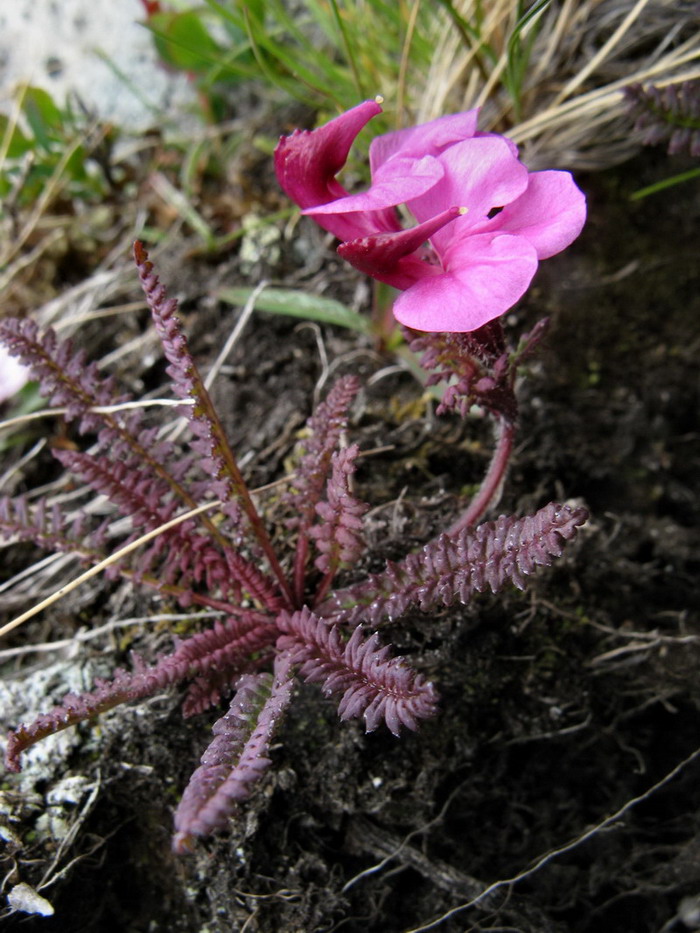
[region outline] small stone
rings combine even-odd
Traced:
[[[36,890],[26,883],[22,882],[13,887],[9,893],[7,899],[10,906],[15,910],[30,914],[37,914],[43,916],[52,916],[54,913],[54,909],[50,902],[40,895]]]

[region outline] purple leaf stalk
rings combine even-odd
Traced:
[[[183,715],[198,714],[226,700],[231,706],[213,727],[214,737],[188,783],[175,817],[174,851],[185,853],[201,838],[222,829],[269,768],[271,743],[292,697],[295,676],[319,685],[324,695],[336,699],[341,720],[362,719],[368,733],[384,724],[395,736],[437,713],[439,696],[420,658],[395,657],[375,629],[413,608],[426,613],[470,600],[485,589],[522,588],[531,573],[554,562],[588,517],[585,509],[552,503],[531,516],[478,523],[503,483],[517,421],[515,368],[534,349],[544,330],[541,324],[513,351],[507,346],[498,317],[524,293],[540,260],[564,248],[578,234],[586,214],[583,198],[567,172],[528,173],[508,139],[478,132],[474,110],[375,139],[371,148],[372,185],[365,193],[350,196],[335,179],[357,134],[380,107],[370,100],[314,132],[296,133],[280,142],[275,161],[282,186],[313,218],[344,241],[338,251],[360,269],[402,290],[394,310],[431,383],[444,387],[439,413],[465,414],[476,404],[497,423],[499,442],[478,494],[446,532],[382,571],[341,585],[365,552],[362,517],[368,508],[351,485],[359,448],[342,445],[360,380],[351,375],[340,378],[311,416],[296,452],[296,468],[275,506],[285,512],[284,533],[274,535],[248,487],[182,331],[175,301],[167,298],[141,243],[133,249],[139,276],[168,364],[168,373],[190,429],[189,452],[159,438],[141,410],[113,410],[128,397],[69,344],[27,320],[0,320],[0,345],[31,369],[49,403],[63,408],[79,434],[98,438],[89,452],[56,451],[60,463],[129,522],[96,521],[85,511],[70,519],[41,500],[31,509],[23,497],[0,499],[0,535],[79,556],[86,565],[97,564],[118,547],[211,499],[219,513],[202,513],[162,533],[136,554],[123,558],[114,572],[187,607],[214,609],[221,615],[210,627],[182,639],[150,664],[137,657],[86,693],[71,695],[31,723],[18,725],[7,738],[6,765],[19,771],[21,755],[40,739],[122,704],[177,686],[184,690]],[[404,203],[418,225],[403,231],[395,208]]]

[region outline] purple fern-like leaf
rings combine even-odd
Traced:
[[[276,659],[274,674],[243,675],[229,710],[213,727],[214,739],[201,758],[201,763],[191,778],[175,814],[174,852],[181,854],[191,849],[196,838],[206,836],[225,825],[237,803],[250,795],[253,786],[271,763],[268,756],[271,740],[279,719],[290,702],[293,684],[289,659],[283,654]]]
[[[180,663],[187,663],[190,673],[197,671],[197,676],[189,688],[183,704],[183,716],[188,717],[201,712],[218,702],[223,694],[230,688],[242,673],[253,668],[258,668],[269,660],[278,632],[270,617],[249,610],[246,617],[217,622],[213,628],[191,637],[179,645],[173,656]]]
[[[191,447],[198,455],[198,464],[212,478],[209,487],[212,494],[226,501],[237,499],[241,493],[241,480],[233,455],[210,397],[191,354],[177,314],[177,300],[166,298],[166,290],[153,271],[153,266],[144,247],[138,241],[134,246],[134,254],[142,287],[168,362],[167,372],[172,381],[174,391],[180,398],[191,400],[193,404],[184,406],[181,413],[187,418],[193,437]]]
[[[80,432],[98,432],[103,426],[103,416],[90,410],[95,407],[111,405],[125,401],[129,397],[117,392],[114,377],[101,375],[95,363],[87,363],[84,351],[75,350],[71,341],[59,341],[52,329],[41,335],[36,324],[32,319],[7,318],[0,321],[0,343],[4,344],[12,355],[17,357],[28,367],[39,384],[41,394],[49,399],[53,406],[66,408],[66,420],[78,420]]]
[[[152,666],[145,665],[138,657],[134,657],[134,672],[118,669],[111,680],[97,680],[92,691],[79,694],[67,694],[59,705],[30,724],[23,724],[9,733],[6,754],[6,764],[9,771],[20,771],[20,754],[43,738],[107,711],[125,702],[141,699],[184,680],[225,668],[229,673],[238,663],[238,672],[246,668],[250,655],[272,645],[278,632],[268,618],[260,613],[249,611],[249,616],[216,623],[213,629],[193,636],[181,643],[171,655],[161,658]]]
[[[43,548],[51,549],[64,553],[73,553],[87,563],[95,563],[105,558],[104,543],[105,523],[89,533],[89,518],[80,510],[70,522],[61,512],[57,504],[49,507],[45,500],[41,499],[34,508],[30,508],[24,496],[14,497],[0,497],[0,538],[15,538],[19,540],[32,542]]]
[[[695,157],[700,156],[700,81],[695,80],[659,87],[652,85],[633,84],[623,89],[628,105],[629,114],[635,119],[635,129],[641,136],[641,141],[647,145],[666,144],[668,153],[672,155],[685,152]]]
[[[177,301],[166,298],[166,291],[153,271],[153,266],[142,244],[137,241],[134,245],[134,256],[143,290],[169,364],[167,371],[173,381],[174,392],[181,398],[193,401],[183,411],[193,435],[192,450],[200,455],[199,466],[210,475],[209,492],[229,504],[228,519],[232,519],[231,504],[237,502],[241,509],[241,527],[248,532],[265,555],[281,592],[288,603],[292,604],[292,594],[263,522],[251,497],[208,391],[193,359],[176,313]]]
[[[97,492],[109,499],[123,514],[131,518],[133,526],[150,530],[168,521],[177,509],[177,503],[172,503],[171,490],[168,484],[154,475],[147,465],[134,458],[113,462],[104,455],[97,455],[71,450],[55,450],[54,455],[61,464]],[[182,529],[174,529],[181,535]]]
[[[231,576],[240,583],[253,600],[258,600],[268,611],[275,612],[283,606],[283,599],[279,589],[268,575],[255,565],[230,547],[225,546],[222,551]]]
[[[373,731],[382,720],[394,735],[398,735],[401,725],[416,730],[418,720],[431,716],[436,712],[437,694],[432,684],[413,671],[401,657],[388,658],[389,646],[381,647],[376,633],[366,637],[359,625],[345,643],[337,627],[329,624],[305,607],[294,614],[282,612],[276,623],[283,633],[277,644],[278,650],[288,652],[292,662],[308,682],[321,683],[323,694],[339,696],[339,713],[342,720],[363,716],[367,732]]]
[[[243,673],[256,672],[269,666],[274,657],[273,645],[275,637],[265,640],[254,658],[244,658],[233,652],[232,660],[228,663],[223,659],[218,669],[208,670],[189,684],[182,706],[183,717],[187,718],[199,714],[220,703],[224,697],[229,696]]]
[[[500,322],[494,321],[473,332],[465,333],[427,333],[418,335],[406,330],[411,351],[422,354],[419,362],[428,374],[427,386],[445,383],[444,393],[437,410],[438,414],[456,410],[464,417],[473,405],[477,405],[512,424],[517,419],[517,403],[513,387],[514,373]]]
[[[331,470],[332,458],[340,443],[341,437],[347,426],[349,408],[359,389],[359,381],[353,376],[346,376],[336,382],[324,402],[319,405],[307,422],[309,437],[304,441],[294,483],[282,496],[283,504],[292,517],[287,520],[288,528],[297,530],[297,540],[294,561],[293,588],[297,604],[303,602],[309,546],[310,530],[316,519],[316,507],[320,502]]]
[[[155,464],[173,454],[172,445],[156,442],[157,429],[143,427],[143,412],[136,410],[118,413],[95,410],[129,401],[131,396],[117,392],[115,380],[112,376],[102,374],[95,363],[88,363],[83,350],[75,350],[70,340],[59,341],[52,329],[41,335],[35,322],[27,319],[8,318],[0,322],[0,343],[4,343],[10,352],[28,366],[39,383],[41,394],[49,399],[52,406],[65,409],[64,418],[69,421],[77,421],[79,433],[97,433],[100,449],[109,451],[114,460],[134,455],[143,460],[149,460],[149,451]]]
[[[281,602],[278,592],[272,581],[252,563],[221,541],[213,542],[210,536],[197,532],[195,522],[190,520],[164,532],[146,552],[141,552],[132,572],[132,578],[139,581],[147,574],[155,574],[157,565],[159,578],[164,585],[176,585],[185,591],[202,582],[210,593],[218,591],[222,597],[240,600],[242,586],[251,598],[259,600],[271,611],[279,610]],[[171,519],[179,504],[172,498],[169,484],[153,475],[152,469],[133,458],[115,463],[106,457],[71,451],[56,451],[55,455],[63,465],[98,492],[104,495],[125,515],[129,516],[133,527],[145,532],[154,529]],[[135,533],[127,541],[139,536]]]
[[[364,542],[362,538],[362,517],[369,506],[352,496],[350,485],[351,478],[355,470],[355,462],[359,452],[358,446],[354,444],[334,453],[331,460],[332,473],[327,485],[326,499],[316,504],[316,512],[321,521],[310,528],[310,534],[320,554],[315,561],[316,568],[332,577],[339,568],[349,566],[357,560],[364,550]]]
[[[9,771],[17,772],[21,770],[20,754],[42,739],[111,709],[127,701],[143,698],[179,679],[179,670],[162,667],[159,677],[151,667],[133,674],[119,668],[110,682],[98,680],[93,691],[80,694],[69,694],[64,697],[61,704],[28,725],[22,724],[8,734],[5,762]]]
[[[359,382],[355,376],[347,376],[340,379],[334,384],[325,400],[319,404],[306,425],[309,435],[302,443],[302,451],[293,487],[283,495],[284,502],[294,517],[289,523],[290,527],[309,527],[315,519],[315,509],[322,497],[331,469],[332,456],[339,446],[341,436],[347,427],[349,407],[359,390]]]
[[[332,594],[316,611],[333,621],[352,625],[362,621],[375,625],[384,620],[398,618],[412,604],[425,611],[457,602],[467,603],[475,593],[490,588],[494,593],[509,583],[521,589],[525,587],[525,578],[541,566],[549,566],[563,551],[566,542],[572,539],[589,515],[585,509],[552,503],[531,516],[520,519],[502,516],[496,521],[484,523],[475,529],[466,529],[452,537],[443,534],[400,562],[389,562],[384,572],[372,575],[365,581]]]
[[[115,462],[122,460],[148,465],[156,478],[164,481],[175,496],[187,507],[194,508],[197,504],[176,476],[182,473],[172,444],[157,440],[157,429],[144,427],[144,417],[142,411],[114,412],[99,410],[129,400],[130,396],[117,394],[114,379],[99,372],[95,364],[88,364],[82,351],[75,352],[70,341],[58,341],[52,330],[40,336],[35,322],[10,318],[0,322],[0,341],[29,367],[39,382],[41,393],[49,398],[52,405],[65,408],[65,419],[77,421],[80,433],[97,433],[99,450]],[[201,521],[213,528],[207,517],[202,517]],[[172,471],[165,464],[176,464]]]

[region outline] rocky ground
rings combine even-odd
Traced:
[[[0,8],[0,106],[5,113],[19,84],[26,82],[48,91],[61,107],[69,101],[75,106],[83,106],[95,117],[137,130],[151,127],[155,114],[177,114],[193,104],[194,94],[185,74],[168,73],[159,63],[149,33],[143,26],[144,8],[140,0],[127,0],[117,4],[103,0],[13,0]]]

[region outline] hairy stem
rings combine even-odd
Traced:
[[[450,527],[447,532],[450,536],[454,536],[464,529],[476,524],[499,493],[502,485],[512,452],[515,434],[515,424],[503,418],[499,423],[497,444],[490,465],[477,493],[466,510]]]

